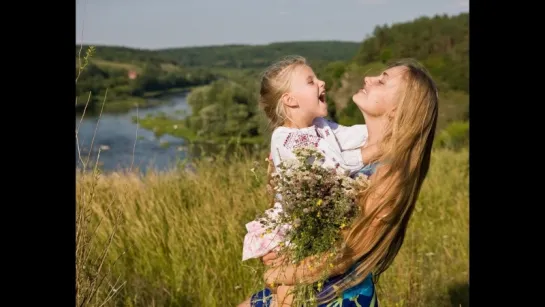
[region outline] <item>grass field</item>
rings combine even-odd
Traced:
[[[153,173],[140,177],[131,173],[118,173],[103,175],[88,172],[77,176],[78,229],[80,237],[78,244],[78,303],[88,296],[93,298],[86,306],[100,306],[110,293],[115,295],[104,306],[234,306],[261,286],[261,268],[258,261],[241,262],[241,246],[245,230],[243,225],[266,207],[264,180],[266,165],[264,160],[240,156],[229,161],[204,159],[194,165],[195,173],[189,173],[180,169],[162,173]],[[433,155],[432,167],[423,189],[404,244],[392,267],[383,275],[378,285],[380,306],[468,306],[469,256],[469,226],[468,151],[436,150]]]

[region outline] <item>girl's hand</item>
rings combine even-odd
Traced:
[[[262,258],[262,262],[267,266],[277,266],[284,263],[285,261],[285,257],[283,256],[277,256],[279,255],[275,252],[269,252],[269,253],[263,256]]]
[[[266,286],[274,293],[276,293],[276,289],[280,284],[278,278],[279,269],[278,267],[274,267],[266,270],[264,274],[264,281]]]
[[[279,265],[275,266],[272,266],[264,272],[264,280],[266,285],[271,288],[275,288],[280,285],[293,285],[295,277],[294,274],[294,269],[292,265]]]
[[[266,254],[261,258],[261,259],[264,265],[269,266],[271,265],[272,261],[278,257],[278,255],[274,252],[270,252]]]

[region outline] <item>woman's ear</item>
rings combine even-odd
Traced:
[[[289,107],[297,107],[298,105],[297,101],[296,100],[292,95],[288,93],[284,93],[281,97],[281,100],[283,104]]]

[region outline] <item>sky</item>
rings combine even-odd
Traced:
[[[432,16],[436,14],[454,15],[469,11],[469,0],[282,0],[76,0],[76,44],[110,45],[149,49],[230,44],[265,44],[273,42],[321,40],[363,41],[379,25],[410,21],[421,16]]]

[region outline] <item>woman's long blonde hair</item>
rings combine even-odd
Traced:
[[[400,89],[396,111],[386,130],[381,142],[377,162],[385,167],[381,171],[380,166],[369,187],[359,195],[358,201],[365,212],[345,235],[346,250],[338,265],[347,268],[358,261],[353,271],[334,284],[333,291],[323,294],[318,303],[330,301],[345,290],[361,282],[372,272],[376,283],[380,275],[390,266],[403,244],[405,233],[423,182],[429,169],[432,146],[434,138],[438,114],[438,95],[435,83],[423,67],[413,60],[401,60],[388,67],[403,66],[407,68],[404,74],[405,86]],[[373,210],[365,208],[371,202]]]

